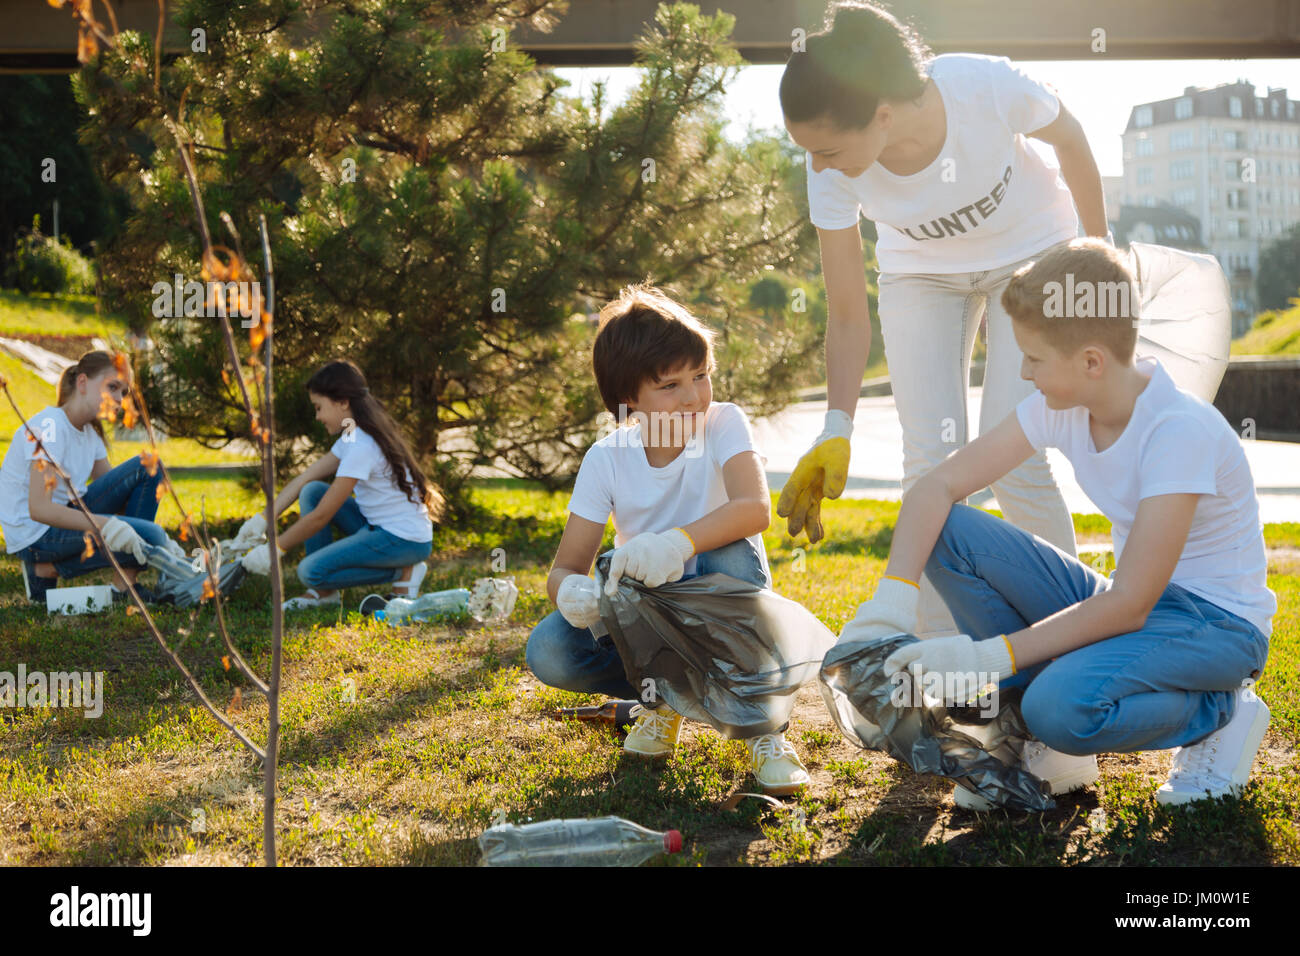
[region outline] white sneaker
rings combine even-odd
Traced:
[[[393,584],[393,593],[398,597],[412,599],[418,596],[421,584],[427,572],[427,563],[422,561],[412,567],[411,577],[405,581],[399,581],[395,576]],[[398,573],[404,569],[398,569]]]
[[[761,735],[745,741],[750,753],[754,777],[764,792],[780,796],[793,795],[803,790],[810,782],[810,776],[800,760],[793,746],[785,740],[783,733],[778,732]]]
[[[1048,781],[1053,795],[1060,795],[1089,785],[1095,782],[1100,776],[1096,755],[1070,755],[1054,750],[1038,740],[1028,740],[1022,752],[1021,768],[1026,772],[1040,779]]]
[[[1230,795],[1238,795],[1248,782],[1252,765],[1269,723],[1270,714],[1267,705],[1252,692],[1248,695],[1240,688],[1236,693],[1236,709],[1230,721],[1221,728],[1195,744],[1175,749],[1172,770],[1167,780],[1156,792],[1156,802],[1163,805],[1176,805],[1203,799],[1215,799]]]
[[[309,608],[341,605],[341,600],[340,592],[335,591],[332,598],[321,598],[315,589],[309,589],[302,595],[285,601],[282,605],[282,611],[297,611]]]
[[[1020,761],[1020,768],[1036,778],[1048,781],[1053,795],[1060,795],[1091,784],[1099,778],[1099,770],[1095,755],[1073,756],[1056,751],[1036,739],[1025,742]],[[954,804],[960,808],[983,812],[994,809],[995,804],[961,785],[954,788]]]

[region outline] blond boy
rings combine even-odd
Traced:
[[[894,653],[885,665],[891,675],[904,668],[962,699],[984,682],[1024,685],[1023,716],[1035,740],[1025,748],[1021,766],[1061,793],[1097,779],[1096,753],[1176,748],[1172,772],[1155,797],[1169,805],[1240,792],[1270,719],[1267,707],[1250,690],[1265,665],[1276,599],[1266,585],[1266,558],[1253,479],[1238,437],[1215,407],[1177,387],[1156,359],[1135,357],[1138,291],[1125,257],[1102,240],[1080,239],[1061,244],[1017,272],[1002,296],[1024,358],[1021,374],[1038,388],[1000,424],[926,474],[904,497],[885,578],[842,635],[860,639],[915,629],[917,581],[925,570],[965,634],[913,643]],[[1080,486],[1112,523],[1117,568],[1109,579],[1043,540],[980,510],[956,504],[1050,445],[1070,459]],[[985,810],[983,799],[958,787],[957,804]]]

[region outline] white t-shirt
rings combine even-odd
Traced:
[[[651,466],[642,445],[641,422],[619,428],[594,443],[583,458],[568,507],[570,513],[602,525],[613,515],[616,548],[637,535],[646,532],[660,533],[695,522],[728,502],[722,466],[736,454],[757,450],[744,410],[732,403],[713,402],[705,414],[700,436],[693,437],[673,461],[661,468]],[[770,582],[771,575],[761,533],[747,537],[757,551]],[[693,554],[684,565],[684,574],[695,573],[698,558]]]
[[[79,496],[85,492],[95,463],[107,458],[107,449],[91,423],[75,430],[61,407],[47,407],[28,419],[31,429],[48,451],[48,455],[38,454],[36,442],[30,440],[22,426],[14,433],[0,470],[0,528],[4,532],[7,552],[15,553],[37,541],[51,527],[31,519],[29,509],[29,489],[31,462],[37,458],[52,458],[68,473]],[[52,490],[51,498],[56,505],[65,506],[72,500],[66,483],[59,479]]]
[[[391,469],[375,439],[358,426],[350,432],[342,434],[329,451],[341,461],[335,476],[358,479],[354,489],[355,500],[367,522],[405,540],[417,542],[432,541],[432,522],[426,506],[412,501],[402,492],[393,479]]]
[[[1117,564],[1142,498],[1178,493],[1200,493],[1189,534],[1170,581],[1251,623],[1268,636],[1278,602],[1266,583],[1267,562],[1254,482],[1238,436],[1214,406],[1177,387],[1157,359],[1138,358],[1137,369],[1151,379],[1137,398],[1131,418],[1119,438],[1105,450],[1096,452],[1089,428],[1090,412],[1082,406],[1061,410],[1048,409],[1043,394],[1037,391],[1017,405],[1016,414],[1027,439],[1036,450],[1049,446],[1058,448],[1070,460],[1080,487],[1110,520]]]
[[[1049,125],[1059,114],[1059,100],[1050,89],[1026,75],[1006,58],[952,53],[931,59],[927,70],[943,98],[948,132],[940,154],[926,169],[908,176],[894,175],[877,162],[854,179],[833,168],[813,173],[811,152],[807,154],[808,190],[811,222],[823,229],[841,229],[856,225],[860,214],[878,224],[877,259],[883,273],[946,274],[994,269],[1034,255],[1053,244],[1078,236],[1078,220],[1071,195],[1058,170],[1029,145],[1024,135]]]

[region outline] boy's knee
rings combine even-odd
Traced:
[[[953,563],[960,551],[960,542],[969,538],[972,525],[977,518],[976,509],[954,502],[934,546],[926,562],[925,570],[930,571],[952,567]]]
[[[770,587],[770,583],[765,577],[760,556],[756,553],[753,543],[746,538],[740,539],[697,556],[697,572],[703,574],[716,572],[725,574],[761,587]]]
[[[532,630],[527,640],[525,648],[525,664],[534,675],[538,675],[538,665],[545,657],[544,646],[546,642],[545,634],[539,625]]]
[[[558,669],[555,665],[555,659],[562,642],[562,637],[552,618],[560,613],[556,611],[539,622],[530,632],[525,649],[525,663],[529,670],[543,683],[553,686],[558,678]]]
[[[1067,697],[1060,689],[1054,690],[1040,679],[1029,686],[1022,699],[1021,712],[1026,726],[1033,736],[1052,749],[1068,755],[1081,756],[1097,753],[1092,741],[1105,721],[1110,708],[1107,702]]]
[[[313,481],[308,483],[300,490],[299,499],[300,511],[304,513],[315,509],[328,489],[329,485],[321,481]]]

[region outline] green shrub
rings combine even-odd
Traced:
[[[5,284],[26,293],[34,292],[88,294],[94,291],[95,282],[92,263],[68,243],[65,236],[60,242],[40,233],[38,218],[29,232],[18,238],[5,278]]]

